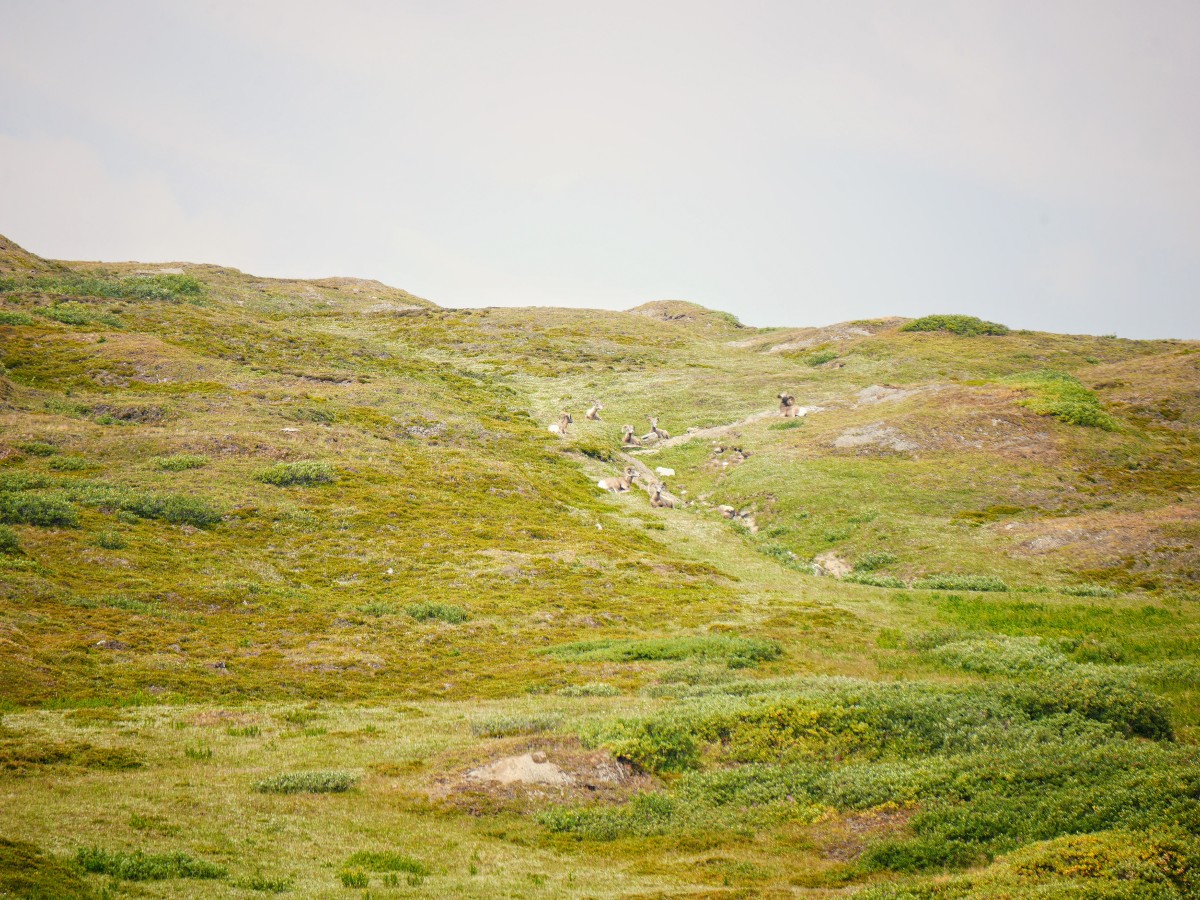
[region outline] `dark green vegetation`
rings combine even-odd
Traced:
[[[1195,896],[1200,826],[1200,606],[1200,347],[1193,343],[1027,333],[964,316],[869,320],[813,329],[756,329],[684,301],[651,302],[628,313],[560,310],[447,310],[375,282],[262,280],[223,267],[53,264],[0,239],[0,823],[0,891],[19,896],[358,896],[747,896],[1166,898]],[[644,428],[649,414],[676,437],[633,454],[681,503],[655,510],[642,490],[609,496],[594,485],[631,462],[619,443],[621,424]],[[525,755],[571,778],[497,784],[469,772]],[[780,390],[812,410],[803,420],[778,418]],[[564,408],[576,417],[566,439],[545,430]],[[592,399],[604,402],[601,423],[582,417]]]

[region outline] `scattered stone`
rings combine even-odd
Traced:
[[[656,467],[655,472],[661,477],[670,477],[676,474],[674,469],[660,466],[661,467]]]
[[[850,428],[841,433],[833,442],[834,448],[847,449],[873,447],[898,452],[907,452],[919,449],[919,445],[908,439],[897,429],[882,422],[877,422]]]
[[[851,573],[852,567],[849,563],[842,559],[833,551],[828,551],[815,557],[813,562],[815,574],[840,578]]]
[[[129,649],[128,643],[113,639],[105,639],[97,642],[95,646],[104,649],[116,651],[123,651]]]

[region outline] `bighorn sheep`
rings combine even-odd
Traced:
[[[651,506],[657,508],[675,508],[675,502],[669,497],[663,494],[661,485],[654,485],[652,491],[650,502]]]
[[[602,479],[597,482],[597,486],[601,489],[615,493],[620,493],[630,491],[633,482],[638,476],[638,470],[631,466],[626,468],[624,475],[620,477],[613,477]]]
[[[666,440],[670,438],[670,434],[666,431],[658,427],[658,417],[647,416],[648,421],[651,423],[651,432],[657,439]]]
[[[598,401],[594,400],[591,407],[587,411],[585,415],[585,419],[592,421],[601,421],[600,412],[603,408],[602,404]]]
[[[806,408],[797,406],[794,396],[786,393],[781,393],[777,396],[780,401],[779,412],[785,418],[796,418],[803,417],[806,413]]]
[[[573,423],[573,418],[569,412],[565,411],[561,413],[559,421],[548,426],[548,430],[552,433],[563,435],[567,435],[568,426]]]
[[[641,446],[643,441],[634,434],[634,429],[632,425],[623,425],[622,430],[623,434],[621,442],[623,446]]]

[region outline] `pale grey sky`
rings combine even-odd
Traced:
[[[450,306],[561,305],[625,308],[650,299],[683,298],[736,313],[749,324],[817,324],[876,315],[966,311],[1022,328],[1200,339],[1200,3],[1019,0],[576,2],[84,2],[0,0],[0,231],[38,254],[57,258],[215,261],[267,276],[371,276]]]

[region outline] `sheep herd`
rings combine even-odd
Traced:
[[[651,431],[641,436],[636,436],[634,427],[628,424],[622,425],[621,447],[639,447],[669,439],[671,434],[658,426],[658,416],[647,416]],[[596,484],[600,489],[614,493],[621,493],[629,491],[640,474],[635,466],[627,466],[621,476],[600,479]],[[779,414],[785,418],[798,418],[804,416],[807,410],[797,405],[794,395],[781,393],[776,396],[779,401]],[[657,483],[649,486],[651,507],[660,508],[675,508],[675,502],[671,497],[663,492],[663,484]],[[569,428],[574,422],[571,412],[563,410],[557,421],[549,424],[548,431],[566,437]],[[598,422],[603,421],[600,416],[603,406],[600,401],[594,399],[585,414],[585,420]],[[673,474],[672,470],[659,470]]]

